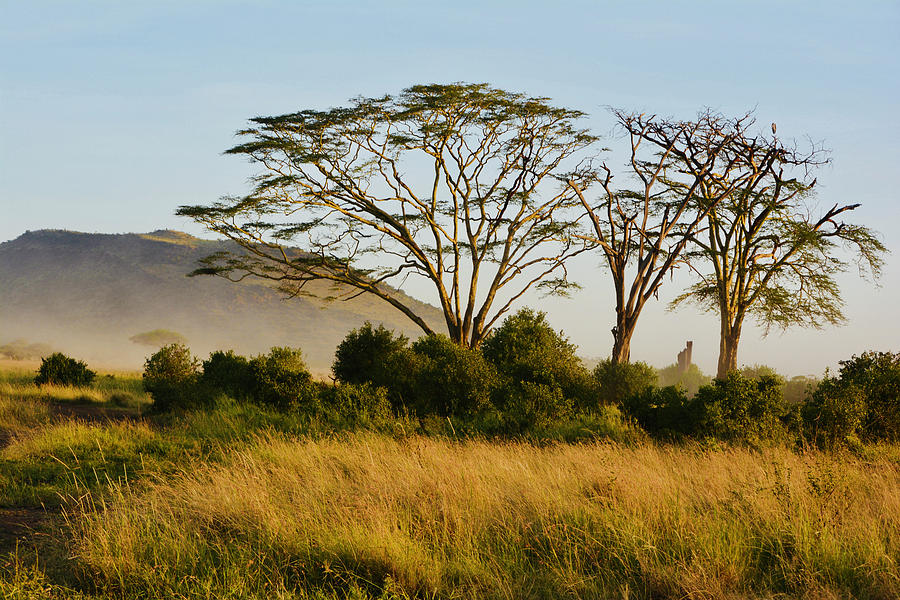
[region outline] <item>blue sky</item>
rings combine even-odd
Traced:
[[[861,202],[854,219],[879,230],[890,249],[900,249],[900,204],[893,177],[900,154],[900,2],[613,2],[297,2],[258,1],[57,2],[0,0],[0,242],[41,227],[116,233],[171,228],[201,233],[193,224],[172,215],[177,205],[203,203],[244,191],[252,169],[238,158],[221,155],[248,117],[340,105],[352,96],[391,93],[415,83],[469,81],[550,97],[557,103],[589,112],[591,126],[600,134],[610,130],[607,105],[682,117],[708,106],[732,115],[756,108],[760,123],[777,122],[780,137],[809,137],[831,148],[833,163],[819,174],[821,204]],[[851,276],[843,278],[849,325],[819,332],[796,330],[763,339],[755,329],[746,332],[739,361],[774,365],[787,374],[814,373],[866,348],[899,350],[900,269],[889,255],[880,289]],[[693,308],[666,314],[664,300],[677,292],[677,280],[640,322],[633,357],[661,365],[672,362],[685,339],[695,339],[695,358],[706,371],[714,371],[717,341],[715,317],[694,315]],[[612,305],[604,275],[593,258],[575,267],[585,290],[569,301],[531,299],[591,357],[609,354]]]

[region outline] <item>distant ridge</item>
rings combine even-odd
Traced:
[[[203,358],[213,349],[233,349],[246,355],[262,352],[275,345],[288,345],[302,348],[311,367],[322,374],[329,370],[335,347],[350,329],[370,320],[415,338],[422,333],[404,315],[380,299],[364,295],[346,302],[327,303],[310,298],[286,299],[261,281],[248,281],[236,284],[214,277],[185,277],[205,255],[221,250],[237,250],[231,242],[200,239],[179,231],[159,230],[143,234],[96,234],[57,230],[29,231],[13,241],[0,243],[0,344],[19,338],[53,345],[81,358],[114,367],[139,368],[149,351],[127,339],[140,332],[163,328],[183,334],[196,354]],[[417,303],[435,324],[443,321],[437,308]],[[328,288],[324,283],[319,289],[324,294]]]

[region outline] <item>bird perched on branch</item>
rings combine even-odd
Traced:
[[[771,125],[772,133],[775,134],[776,132],[776,124],[774,121]]]

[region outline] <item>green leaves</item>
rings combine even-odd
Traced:
[[[42,359],[37,375],[34,380],[35,385],[48,384],[81,387],[89,386],[96,376],[96,372],[88,369],[86,363],[69,357],[61,353],[57,352]]]
[[[569,288],[564,262],[591,246],[579,233],[580,206],[569,188],[559,186],[559,178],[582,164],[578,158],[596,139],[576,123],[582,112],[551,105],[547,99],[504,91],[485,84],[452,83],[413,86],[394,96],[354,98],[347,106],[323,110],[303,110],[279,116],[256,117],[238,134],[244,139],[225,153],[245,156],[261,168],[249,195],[226,198],[207,206],[183,206],[177,212],[236,242],[244,251],[209,257],[195,274],[215,274],[237,280],[246,276],[274,279],[289,294],[298,294],[306,282],[323,279],[337,284],[336,297],[350,297],[361,292],[378,295],[413,319],[426,333],[434,333],[410,304],[378,285],[412,276],[428,279],[435,293],[431,301],[442,308],[450,337],[459,344],[476,346],[514,298],[543,282],[553,292]],[[305,258],[297,260],[298,246]]]

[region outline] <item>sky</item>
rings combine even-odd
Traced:
[[[710,1],[559,2],[300,1],[159,0],[155,2],[0,0],[0,243],[30,230],[52,228],[104,233],[143,232],[169,227],[203,236],[202,228],[173,214],[180,204],[203,204],[248,191],[254,168],[238,157],[222,156],[249,117],[344,105],[350,97],[394,93],[416,83],[485,82],[507,90],[551,97],[554,103],[588,112],[587,125],[601,135],[610,133],[609,106],[687,119],[706,106],[731,116],[755,109],[760,123],[778,122],[779,138],[811,139],[830,148],[833,162],[818,173],[819,204],[860,203],[853,220],[878,230],[892,254],[900,248],[900,204],[894,180],[900,152],[900,4],[895,1],[714,2]],[[792,329],[763,336],[760,328],[746,327],[738,362],[771,365],[784,375],[817,374],[866,349],[900,351],[900,266],[890,253],[878,285],[850,273],[840,278],[846,305],[847,325],[819,330]],[[674,278],[640,317],[631,357],[658,366],[671,364],[686,340],[694,340],[694,360],[705,372],[714,372],[718,347],[718,319],[689,308],[666,312],[667,300],[681,291],[682,277]],[[609,355],[614,301],[597,256],[584,258],[572,268],[583,289],[569,300],[528,297],[524,303],[539,308],[590,358]],[[425,288],[408,291],[432,303]]]

